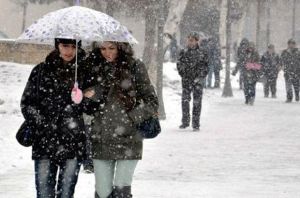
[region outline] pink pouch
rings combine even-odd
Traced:
[[[253,63],[249,62],[247,63],[246,64],[246,69],[249,70],[260,70],[262,66],[262,65],[258,63]]]
[[[72,101],[76,104],[82,103],[81,102],[83,98],[83,95],[82,91],[78,88],[78,84],[76,81],[72,90],[71,95]]]

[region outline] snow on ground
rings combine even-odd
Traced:
[[[181,90],[180,79],[176,72],[175,65],[171,63],[166,63],[164,69],[164,98],[167,120],[161,122],[163,131],[155,140],[145,140],[143,160],[138,164],[133,183],[133,196],[139,198],[183,198],[187,197],[198,198],[271,198],[300,198],[300,157],[299,152],[300,148],[299,119],[300,107],[299,103],[284,104],[285,94],[283,78],[281,73],[278,84],[278,99],[263,99],[262,85],[258,84],[257,98],[254,106],[248,106],[244,105],[243,93],[238,89],[237,77],[232,79],[234,98],[221,98],[222,89],[213,89],[205,90],[203,104],[200,132],[192,132],[191,128],[184,130],[178,130],[181,117],[181,104],[180,100]],[[22,121],[19,104],[21,95],[32,66],[13,63],[0,62],[0,151],[0,197],[11,198],[21,197],[26,198],[35,197],[33,166],[31,159],[31,149],[20,146],[15,139],[15,133]],[[94,175],[81,172],[76,190],[75,198],[93,198],[94,186]]]

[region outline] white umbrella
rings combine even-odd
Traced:
[[[54,38],[63,38],[80,40],[85,41],[111,41],[124,42],[132,44],[138,44],[137,40],[132,35],[125,26],[121,25],[118,21],[106,14],[87,8],[79,6],[70,7],[51,12],[45,15],[36,21],[25,30],[20,37],[17,38],[16,42],[34,43],[41,44],[54,44]],[[75,84],[72,93],[72,98],[75,103],[80,103],[82,98],[81,90],[78,89],[77,76],[77,45],[76,47],[76,55]]]
[[[98,11],[91,9],[79,6],[70,7],[51,12],[45,15],[41,18],[36,21],[25,30],[19,38],[18,36],[17,42],[41,43],[42,44],[54,44],[54,38],[67,38],[80,40],[87,41],[112,41],[125,42],[129,43],[134,44],[138,43],[125,26],[121,25],[118,21],[108,15]]]

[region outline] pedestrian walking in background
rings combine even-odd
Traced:
[[[244,64],[243,64],[241,69],[240,70],[243,74],[244,93],[245,97],[245,104],[253,105],[255,100],[256,92],[256,84],[259,79],[261,75],[261,69],[260,58],[258,53],[253,42],[250,42],[248,47],[246,51]]]
[[[212,37],[208,39],[208,56],[209,70],[207,80],[207,88],[212,88],[212,78],[214,75],[214,84],[213,88],[220,88],[220,70],[222,69],[221,58],[221,52],[220,45],[217,38],[216,37]]]
[[[191,94],[193,94],[193,99],[192,122],[192,126],[194,131],[199,131],[200,123],[200,118],[202,103],[203,87],[205,83],[205,79],[208,73],[208,55],[206,50],[198,44],[199,40],[199,36],[197,32],[193,32],[188,35],[187,40],[187,44],[186,48],[180,51],[179,57],[177,63],[177,67],[179,74],[182,79],[182,123],[179,128],[183,129],[189,127],[190,123],[190,108]]]
[[[171,37],[170,48],[170,52],[171,62],[175,62],[177,61],[178,47],[176,36],[175,32]]]
[[[299,99],[300,73],[300,52],[297,47],[296,49],[296,44],[295,40],[291,39],[289,40],[288,41],[288,48],[283,51],[281,55],[281,63],[283,67],[284,75],[285,80],[287,97],[286,102],[288,103],[292,102],[293,98],[293,90],[295,94],[295,99],[298,103]]]
[[[275,46],[271,44],[268,47],[268,48],[267,52],[265,52],[261,59],[262,69],[262,73],[264,81],[264,97],[269,97],[269,93],[271,90],[271,94],[272,98],[276,98],[277,85],[277,81],[278,75],[280,68],[280,59],[279,55],[275,52]]]
[[[240,89],[243,89],[244,87],[243,81],[244,82],[243,76],[244,67],[246,59],[247,50],[249,46],[249,40],[245,38],[243,38],[237,50],[237,63],[235,68],[231,74],[235,76],[239,71],[239,85]]]

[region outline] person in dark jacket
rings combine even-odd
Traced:
[[[232,75],[236,75],[237,72],[239,72],[239,85],[240,89],[243,89],[244,87],[243,81],[244,82],[243,76],[244,76],[242,72],[243,72],[246,59],[247,50],[249,46],[249,40],[245,38],[243,38],[237,50],[237,63],[235,68],[232,73]]]
[[[291,39],[288,42],[288,49],[284,50],[281,55],[281,63],[283,67],[285,80],[286,86],[287,98],[286,102],[290,103],[291,101],[292,103],[293,95],[293,90],[294,88],[295,96],[295,100],[299,102],[299,88],[300,84],[299,80],[300,76],[300,52],[297,47],[296,49],[296,44],[295,40]]]
[[[183,129],[188,127],[190,124],[190,107],[191,95],[193,92],[193,108],[192,126],[194,131],[199,131],[200,123],[200,118],[202,102],[203,88],[205,83],[205,79],[208,73],[208,55],[206,50],[199,46],[199,36],[197,32],[193,32],[187,36],[187,47],[180,51],[179,57],[177,63],[177,68],[180,75],[182,79],[182,123],[179,128]]]
[[[132,48],[128,43],[112,42],[101,42],[100,48],[96,48],[87,59],[87,63],[92,70],[91,75],[87,80],[91,86],[84,93],[85,96],[99,103],[98,108],[94,108],[94,118],[92,122],[92,139],[93,160],[96,183],[96,188],[95,197],[105,198],[109,197],[118,198],[132,197],[131,192],[131,187],[134,171],[138,162],[142,158],[143,144],[143,139],[135,126],[152,116],[157,116],[158,108],[158,99],[149,78],[145,65],[140,61],[134,58]]]
[[[263,74],[265,80],[264,85],[264,95],[265,97],[269,97],[269,91],[271,91],[272,97],[272,98],[276,98],[276,92],[277,88],[276,87],[278,75],[280,67],[280,60],[279,55],[275,53],[275,49],[274,45],[270,44],[268,47],[268,51],[264,53],[264,54],[261,59],[262,69],[262,76]]]
[[[256,49],[255,48],[255,44],[252,42],[250,42],[245,55],[245,59],[241,68],[240,69],[243,75],[244,92],[245,98],[245,104],[253,105],[255,100],[256,90],[256,84],[259,79],[261,75],[261,67],[259,68],[249,68],[248,69],[247,64],[255,64],[260,65],[260,57]]]
[[[55,39],[55,50],[48,55],[45,61],[33,68],[21,99],[21,108],[23,116],[28,123],[35,128],[37,132],[34,136],[34,142],[32,146],[32,158],[34,161],[37,198],[55,197],[60,198],[72,198],[77,180],[82,160],[85,160],[85,142],[86,140],[82,115],[82,104],[75,104],[71,98],[71,91],[74,84],[76,45],[76,40],[68,39]],[[83,50],[79,47],[78,54],[79,65],[85,54]],[[78,77],[80,87],[81,81],[80,77]]]
[[[220,88],[220,70],[222,69],[221,58],[221,51],[220,46],[216,37],[212,37],[208,39],[208,54],[209,66],[209,70],[207,80],[207,88],[212,88],[212,77],[214,74],[214,88]]]
[[[170,43],[170,54],[171,62],[176,62],[177,58],[178,45],[177,44],[176,34],[174,33],[171,37],[171,35],[169,36],[171,40]]]

